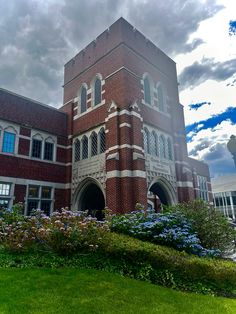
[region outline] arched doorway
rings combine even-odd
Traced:
[[[177,201],[176,194],[171,184],[164,178],[161,177],[156,179],[150,184],[149,190],[152,194],[153,195],[152,200],[153,207],[154,207],[156,211],[160,211],[163,207],[163,205],[166,206],[175,204]]]
[[[88,210],[88,213],[92,216],[96,217],[98,220],[102,220],[104,217],[103,211],[105,207],[105,200],[104,195],[99,183],[95,179],[89,178],[87,179],[86,179],[81,183],[77,189],[77,192],[75,197],[74,208],[80,211],[83,211]]]

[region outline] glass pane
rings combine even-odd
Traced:
[[[7,199],[0,199],[0,209],[7,209],[9,206],[9,200]]]
[[[40,203],[36,200],[28,200],[27,209],[27,215],[29,216],[32,212],[34,210],[38,209],[38,203]]]
[[[91,137],[91,156],[93,156],[97,155],[97,134],[95,133],[93,133]]]
[[[31,198],[38,198],[39,196],[39,186],[29,186],[28,193],[28,197]]]
[[[158,106],[160,111],[164,111],[164,104],[163,91],[162,86],[159,85],[157,89],[158,97]]]
[[[87,91],[85,87],[82,87],[81,94],[81,100],[80,98],[81,104],[81,113],[85,112],[87,108]]]
[[[101,103],[101,81],[100,79],[96,79],[94,88],[95,88],[94,100],[94,104],[95,106]]]
[[[167,141],[168,155],[168,159],[173,160],[172,146],[171,141],[169,138]]]
[[[10,195],[10,186],[12,185],[5,183],[0,183],[0,195],[6,196]]]
[[[43,198],[50,199],[51,197],[51,192],[52,188],[50,187],[42,187],[42,191],[41,196]]]
[[[100,153],[104,153],[106,150],[106,142],[105,131],[103,128],[100,132]]]
[[[74,161],[76,162],[80,160],[80,141],[77,140],[74,145]]]
[[[88,138],[86,137],[84,137],[82,141],[82,159],[84,159],[88,158]]]
[[[151,97],[150,88],[150,84],[148,78],[145,78],[144,81],[144,99],[146,103],[151,104]]]
[[[149,131],[146,129],[144,129],[143,137],[144,143],[144,151],[147,153],[151,152],[149,150]]]
[[[50,215],[51,207],[51,201],[43,201],[45,200],[41,201],[41,205],[40,208],[45,214],[49,216]]]
[[[41,157],[42,141],[40,140],[33,139],[32,146],[32,157],[37,158],[41,158]]]
[[[165,140],[163,136],[161,136],[160,139],[160,155],[162,158],[166,158],[165,147]]]
[[[54,144],[52,143],[45,142],[44,158],[46,160],[53,160],[53,156]]]
[[[14,133],[6,132],[5,130],[3,138],[2,152],[9,153],[14,153],[15,143],[15,135]]]

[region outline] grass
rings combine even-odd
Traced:
[[[236,314],[236,300],[180,292],[132,279],[124,278],[118,275],[95,270],[87,270],[63,268],[61,269],[1,269],[0,271],[0,313],[31,313],[49,313],[53,314],[60,313],[66,314],[73,313],[85,314],[102,313],[120,313],[118,314],[127,313],[150,314],[154,313],[189,314],[218,314]]]

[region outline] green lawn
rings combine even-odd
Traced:
[[[236,313],[236,300],[180,292],[147,283],[121,277],[113,274],[100,271],[90,270],[68,269],[10,269],[0,269],[0,313],[61,313],[65,314],[70,313],[77,314],[90,313],[122,313],[149,314],[154,313],[169,314],[190,314],[195,313],[206,314],[211,313],[213,314]]]

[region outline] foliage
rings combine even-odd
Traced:
[[[21,216],[19,220],[16,220],[10,217],[15,215],[14,210],[12,213],[8,213],[7,220],[4,215],[0,222],[0,241],[3,246],[11,250],[25,250],[31,248],[40,250],[53,251],[62,254],[68,254],[79,251],[86,250],[96,249],[105,233],[109,230],[107,223],[103,222],[99,222],[95,219],[80,212],[74,212],[64,209],[60,212],[55,212],[49,217],[45,215],[39,210],[35,211],[35,215],[28,217]]]
[[[191,223],[194,232],[196,232],[200,240],[202,246],[208,249],[214,249],[219,250],[222,252],[226,252],[227,250],[232,248],[233,242],[236,237],[235,231],[226,218],[218,211],[213,207],[207,203],[200,199],[198,199],[191,202],[178,204],[168,209],[175,213],[179,213],[184,215]]]
[[[218,256],[220,252],[217,250],[205,249],[201,244],[196,232],[194,232],[191,224],[183,213],[177,212],[172,213],[158,214],[151,210],[144,211],[143,209],[119,216],[113,216],[111,224],[111,229],[117,232],[127,234],[137,238],[159,244],[162,244],[200,256]]]
[[[52,268],[54,269],[63,267],[95,269],[103,270],[137,279],[146,281],[184,291],[192,291],[205,294],[210,294],[228,296],[236,296],[236,272],[235,263],[227,261],[214,259],[200,258],[183,252],[179,252],[174,249],[146,242],[120,234],[112,233],[107,234],[103,238],[97,250],[88,252],[86,254],[76,253],[69,255],[57,255],[52,252],[29,251],[25,252],[0,251],[0,267],[9,268]]]

